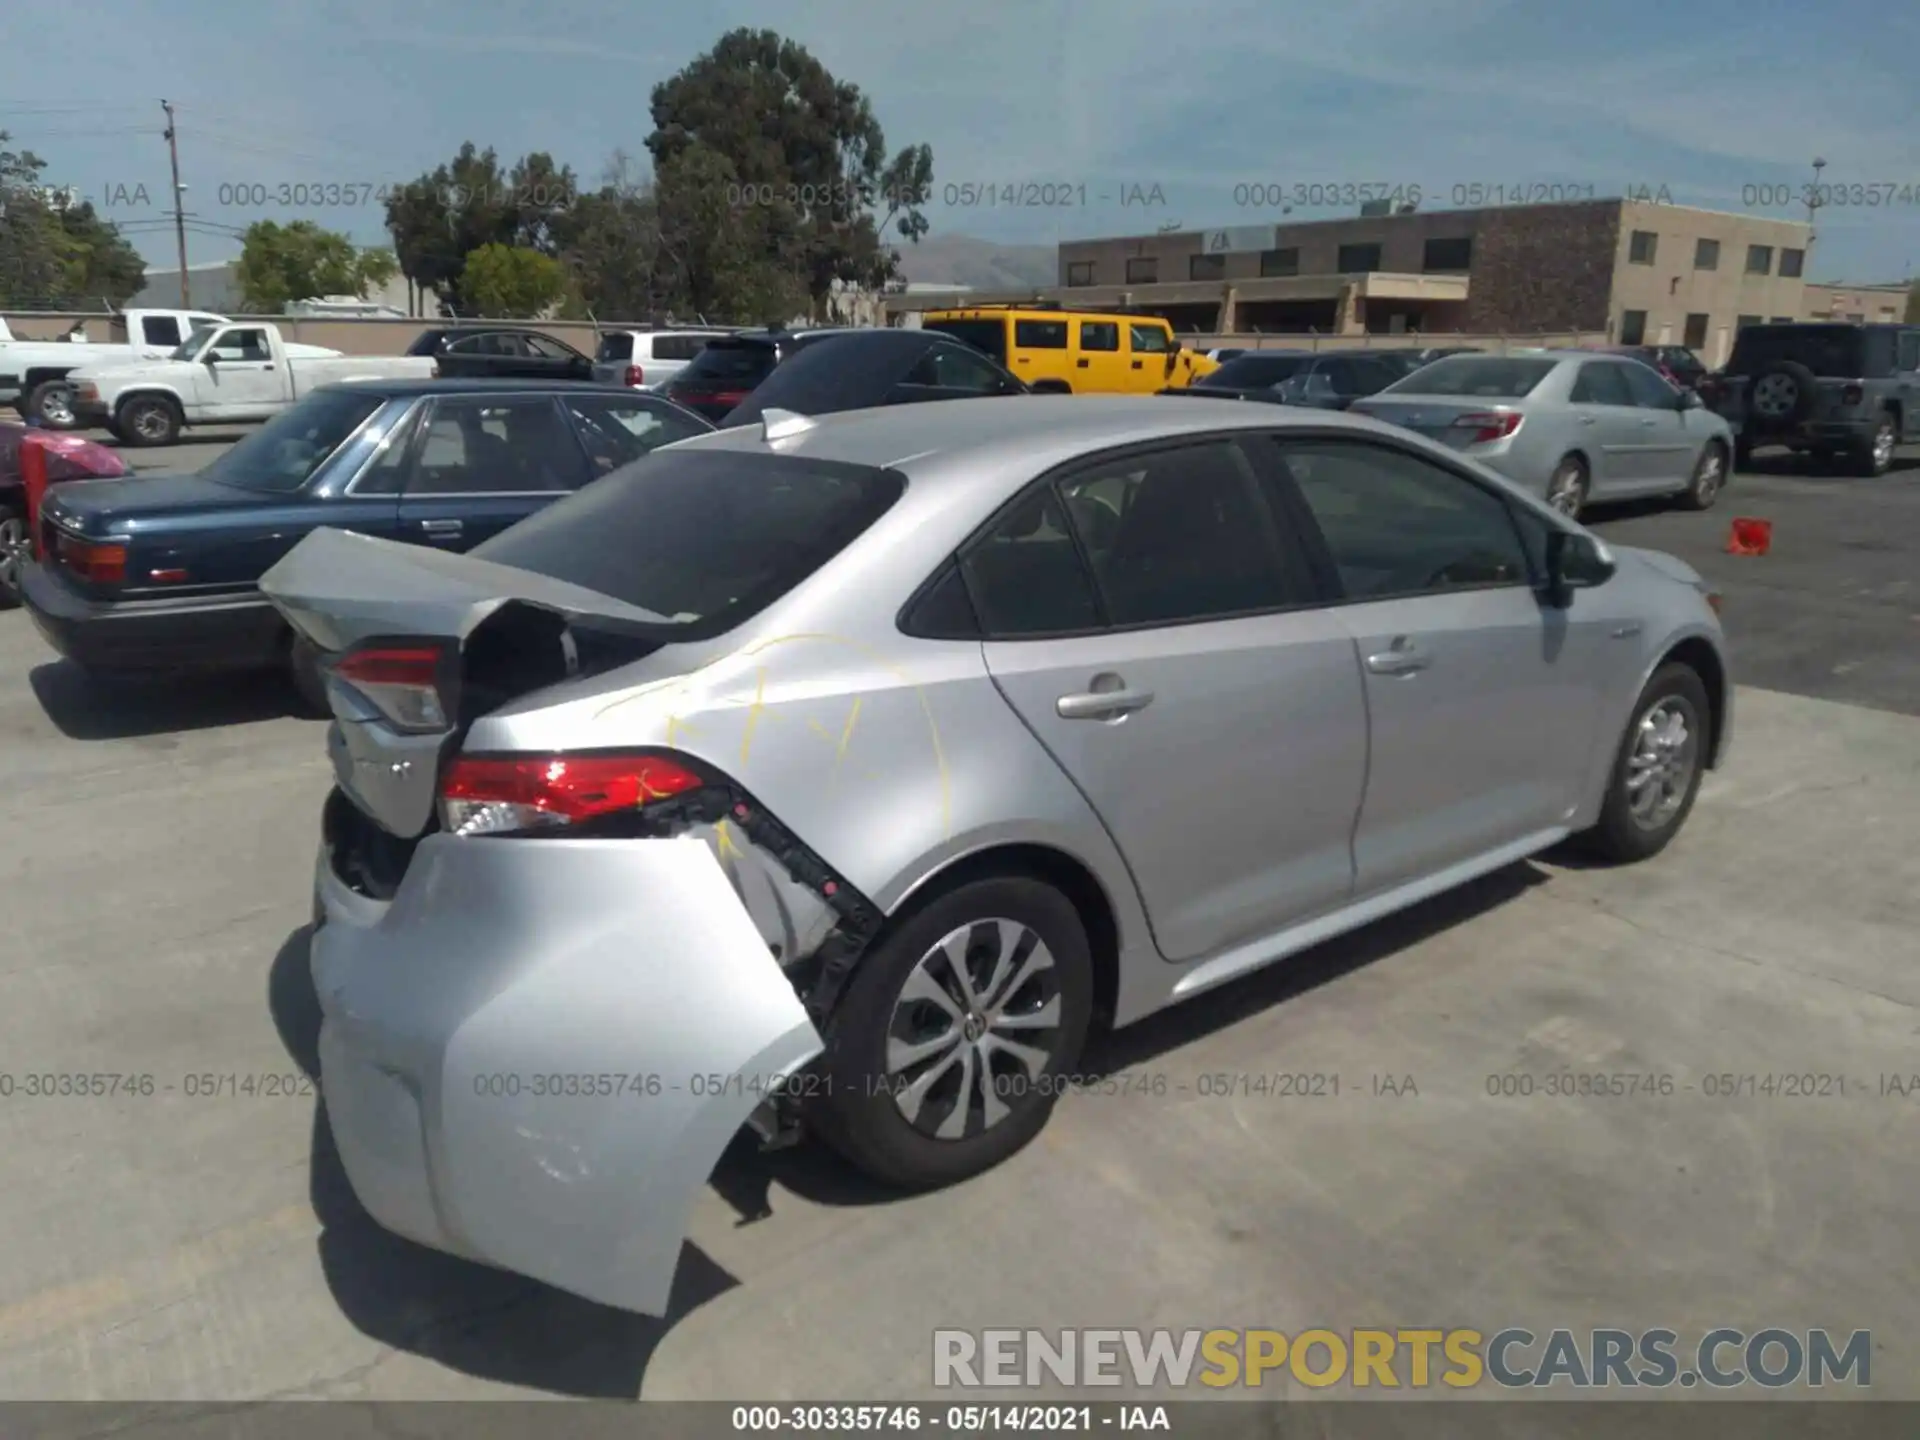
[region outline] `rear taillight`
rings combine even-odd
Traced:
[[[701,788],[707,783],[701,776],[667,756],[643,753],[570,755],[460,756],[447,768],[441,783],[441,815],[444,829],[458,835],[506,834],[570,825],[642,808],[651,803]]]
[[[377,644],[349,652],[333,662],[329,671],[374,706],[395,729],[413,733],[430,733],[450,728],[441,683],[446,671],[446,652],[433,645]]]
[[[629,388],[641,388],[644,383],[644,374],[642,366],[629,364],[625,370],[623,383]]]
[[[1472,431],[1466,440],[1470,444],[1488,443],[1511,436],[1519,429],[1523,416],[1513,412],[1478,412],[1460,415],[1451,422],[1451,429]]]
[[[90,583],[101,585],[118,585],[125,582],[127,550],[125,543],[95,543],[60,532],[57,536],[58,560],[75,576]]]
[[[731,406],[736,406],[745,401],[748,392],[740,391],[725,391],[714,393],[706,397],[708,403]]]

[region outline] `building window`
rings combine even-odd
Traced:
[[[1189,257],[1189,279],[1197,281],[1219,280],[1225,278],[1225,256],[1221,254],[1197,254]]]
[[[1339,273],[1346,274],[1372,273],[1380,269],[1382,248],[1378,243],[1341,245],[1338,250],[1337,269]]]
[[[1081,287],[1090,286],[1095,283],[1095,264],[1091,261],[1077,261],[1068,263],[1067,284],[1071,287]]]
[[[1424,247],[1423,265],[1426,272],[1465,272],[1471,268],[1471,237],[1433,238],[1426,240]]]
[[[1710,271],[1717,270],[1720,256],[1720,240],[1703,238],[1696,241],[1694,269]]]
[[[1620,334],[1620,343],[1624,345],[1636,346],[1644,343],[1647,315],[1644,310],[1626,310],[1622,315]]]
[[[1158,283],[1157,257],[1132,257],[1127,259],[1125,273],[1126,282],[1130,284],[1143,284]]]
[[[1657,233],[1637,230],[1631,233],[1630,240],[1629,261],[1634,264],[1651,265],[1655,262],[1657,246]]]
[[[1782,248],[1780,255],[1779,275],[1784,278],[1800,278],[1803,273],[1805,250],[1797,248]]]
[[[1772,271],[1773,247],[1760,245],[1750,245],[1747,250],[1746,273],[1753,275],[1766,275]]]
[[[1762,318],[1758,315],[1739,315],[1736,320],[1736,332],[1762,323]]]
[[[1683,344],[1688,348],[1697,350],[1703,348],[1707,342],[1709,315],[1702,313],[1690,313],[1685,318]]]
[[[1299,274],[1299,249],[1295,248],[1262,250],[1260,257],[1260,275],[1267,278],[1295,276]]]

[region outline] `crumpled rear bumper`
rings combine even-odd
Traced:
[[[696,840],[565,840],[433,835],[421,842],[395,899],[382,903],[351,892],[334,873],[324,848],[318,865],[312,968],[322,1010],[321,1087],[338,1152],[357,1197],[381,1225],[428,1246],[527,1275],[604,1304],[650,1314],[664,1314],[693,1202],[726,1145],[769,1091],[820,1052],[821,1038],[706,844]]]

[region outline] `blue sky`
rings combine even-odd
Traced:
[[[469,138],[510,158],[544,148],[594,182],[616,148],[644,158],[649,90],[737,24],[778,29],[871,95],[891,145],[925,141],[934,147],[936,203],[951,185],[1052,184],[1073,200],[1050,208],[934,204],[934,231],[1021,242],[1274,221],[1277,210],[1244,204],[1257,184],[1419,187],[1426,208],[1450,208],[1455,186],[1568,186],[1602,195],[1644,188],[1685,204],[1798,217],[1799,207],[1756,204],[1772,187],[1805,185],[1820,154],[1829,184],[1891,186],[1887,204],[1822,210],[1810,278],[1889,280],[1920,267],[1920,94],[1909,74],[1920,45],[1920,7],[1888,1],[1612,0],[1606,6],[1498,0],[961,0],[660,3],[656,0],[328,0],[323,6],[271,0],[105,0],[85,13],[121,59],[62,70],[56,46],[0,45],[0,128],[53,163],[48,174],[104,205],[156,264],[173,260],[160,97],[178,106],[192,261],[234,254],[228,232],[259,218],[310,218],[371,243],[382,238],[379,206],[360,196],[433,167]],[[296,209],[248,203],[246,187],[351,186],[355,203]],[[1343,206],[1295,208],[1296,220],[1345,213]]]

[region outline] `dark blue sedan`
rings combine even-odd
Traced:
[[[320,692],[311,661],[257,589],[258,578],[309,531],[324,526],[462,552],[578,488],[656,448],[713,429],[704,419],[657,395],[610,387],[521,380],[366,381],[317,390],[196,474],[81,481],[52,487],[40,509],[40,561],[25,568],[20,589],[34,622],[54,648],[87,670],[106,672],[222,671],[288,665],[309,700]]]

